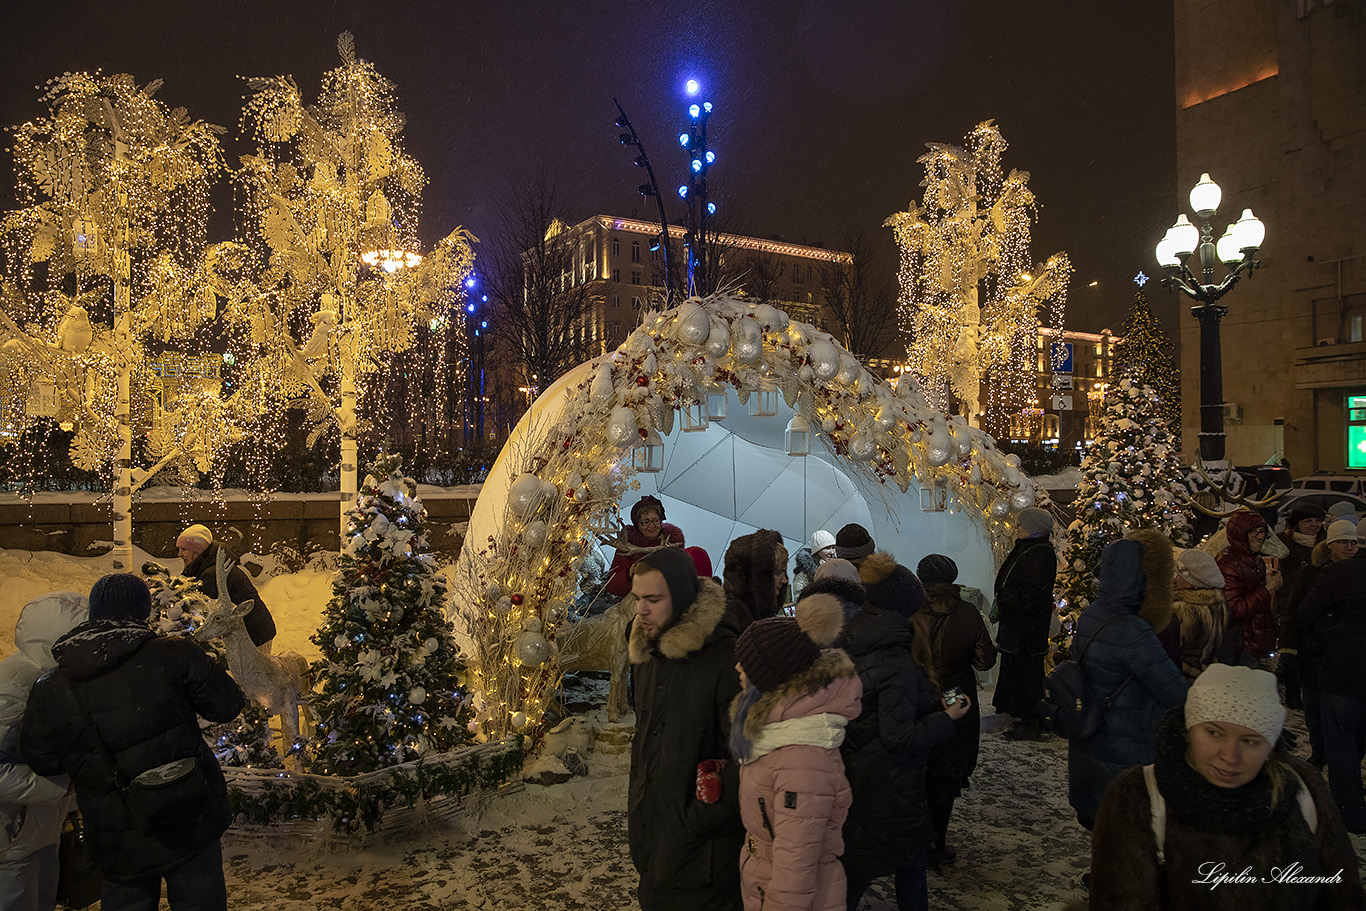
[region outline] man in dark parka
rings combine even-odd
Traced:
[[[738,769],[732,761],[722,768],[719,800],[709,804],[697,798],[698,765],[708,760],[728,760],[729,708],[740,689],[734,647],[740,631],[720,586],[710,579],[698,577],[692,559],[680,548],[665,548],[641,558],[632,568],[632,592],[638,600],[629,640],[629,657],[634,667],[634,699],[637,727],[632,749],[628,802],[628,838],[632,861],[640,876],[638,896],[642,911],[738,911],[742,906],[738,860],[745,835],[738,808]]]
[[[996,643],[1001,656],[1001,668],[993,699],[997,711],[1014,717],[1019,721],[1006,734],[1008,738],[1038,740],[1042,737],[1038,706],[1041,699],[1050,620],[1054,609],[1053,592],[1057,568],[1057,558],[1049,538],[1053,525],[1052,516],[1044,510],[1031,507],[1022,510],[1018,518],[1017,541],[998,573],[995,582],[995,614],[999,622]]]

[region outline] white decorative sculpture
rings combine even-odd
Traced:
[[[563,671],[611,671],[607,708],[609,722],[617,722],[620,715],[629,712],[626,688],[628,663],[626,629],[635,612],[635,597],[630,594],[603,613],[566,626],[559,639],[560,655],[558,660]]]
[[[227,577],[230,566],[224,552],[221,548],[217,555],[218,606],[211,611],[194,635],[201,640],[222,639],[227,653],[228,668],[246,696],[262,705],[270,715],[280,715],[286,753],[296,744],[300,737],[299,710],[303,708],[306,724],[312,723],[304,700],[306,659],[294,651],[273,655],[258,649],[252,642],[242,619],[256,606],[254,600],[234,605],[228,593]],[[285,759],[292,768],[300,767],[297,758],[290,756]]]

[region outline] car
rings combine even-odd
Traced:
[[[1293,486],[1295,490],[1341,492],[1348,493],[1358,496],[1366,496],[1366,476],[1356,475],[1337,475],[1324,473],[1295,479]]]
[[[1285,495],[1278,505],[1274,530],[1277,534],[1285,528],[1291,511],[1296,505],[1311,504],[1319,507],[1325,511],[1338,502],[1347,501],[1352,504],[1358,521],[1366,516],[1366,497],[1343,492],[1294,488]]]

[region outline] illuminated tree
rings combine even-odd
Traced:
[[[1121,340],[1115,347],[1114,375],[1127,376],[1140,385],[1151,386],[1160,402],[1159,414],[1169,427],[1179,427],[1181,414],[1180,399],[1180,374],[1171,357],[1175,347],[1153,313],[1143,292],[1138,290],[1129,314],[1120,331]]]
[[[420,197],[426,178],[418,162],[403,151],[400,141],[405,119],[395,106],[393,86],[368,63],[356,59],[350,32],[337,40],[342,65],[325,74],[317,104],[306,105],[294,80],[286,76],[248,80],[254,92],[243,111],[243,128],[259,143],[255,154],[243,157],[241,177],[246,188],[248,215],[260,234],[252,243],[264,246],[264,272],[253,280],[258,291],[236,295],[226,316],[245,331],[293,405],[308,410],[311,446],[335,429],[340,435],[341,531],[357,489],[358,402],[366,391],[365,381],[393,355],[413,345],[416,322],[429,318],[432,308],[448,309],[472,265],[471,235],[457,227],[424,259],[415,252]]]
[[[159,80],[139,89],[132,77],[68,73],[49,81],[43,100],[50,112],[15,129],[14,149],[20,206],[1,223],[5,277],[0,315],[3,384],[11,390],[4,420],[12,441],[46,417],[74,432],[69,453],[76,467],[108,474],[111,478],[115,569],[131,568],[132,493],[163,469],[175,470],[187,484],[207,471],[261,409],[251,364],[242,366],[238,395],[223,399],[217,357],[170,349],[214,318],[222,285],[223,247],[205,247],[210,185],[223,169],[217,127],[190,119],[184,109],[171,110],[155,99]],[[134,428],[146,432],[135,453]]]
[[[1067,552],[1058,582],[1067,599],[1069,617],[1081,612],[1098,594],[1096,571],[1105,545],[1145,526],[1158,529],[1178,547],[1189,546],[1191,534],[1190,516],[1182,502],[1186,470],[1177,456],[1178,440],[1162,416],[1163,403],[1152,388],[1125,378],[1109,388],[1105,396],[1100,432],[1082,463],[1083,479],[1078,486],[1074,520],[1067,529]]]
[[[1030,225],[1035,216],[1036,200],[1027,185],[1029,173],[1013,170],[1003,177],[1001,159],[1007,144],[990,120],[972,130],[963,148],[933,142],[917,161],[925,167],[923,204],[891,216],[884,224],[893,229],[900,251],[900,315],[902,328],[909,333],[908,358],[930,402],[947,411],[950,389],[969,423],[977,427],[983,415],[982,386],[987,385],[986,411],[995,432],[1001,432],[1010,412],[1023,406],[1033,394],[1039,310],[1051,309],[1051,325],[1061,328],[1070,263],[1065,253],[1058,252],[1036,267],[1029,258]]]

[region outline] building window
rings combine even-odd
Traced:
[[[610,279],[614,282],[621,282],[621,272],[619,268],[613,268],[611,274],[612,278]]]
[[[1351,315],[1347,318],[1347,342],[1359,342],[1363,341],[1363,316],[1359,314]]]
[[[1348,418],[1347,437],[1347,452],[1346,467],[1353,469],[1366,469],[1366,395],[1352,395],[1347,397],[1347,414]]]
[[[613,295],[612,300],[612,306],[615,310],[620,308],[620,295]]]
[[[593,247],[593,242],[590,240],[585,243],[583,250],[583,265],[587,267],[592,265],[594,260]]]
[[[632,263],[641,263],[641,249],[639,241],[633,241],[631,245],[631,259]]]
[[[632,309],[637,310],[641,310],[641,301],[640,297],[636,296],[632,296],[631,300],[632,302]]]
[[[634,285],[641,285],[641,272],[638,270],[633,270],[631,274],[631,283]]]
[[[620,255],[620,242],[619,238],[613,237],[611,241],[611,252],[613,256]]]
[[[802,279],[801,274],[801,267],[799,263],[793,263],[793,274],[792,278],[794,283],[801,283]]]

